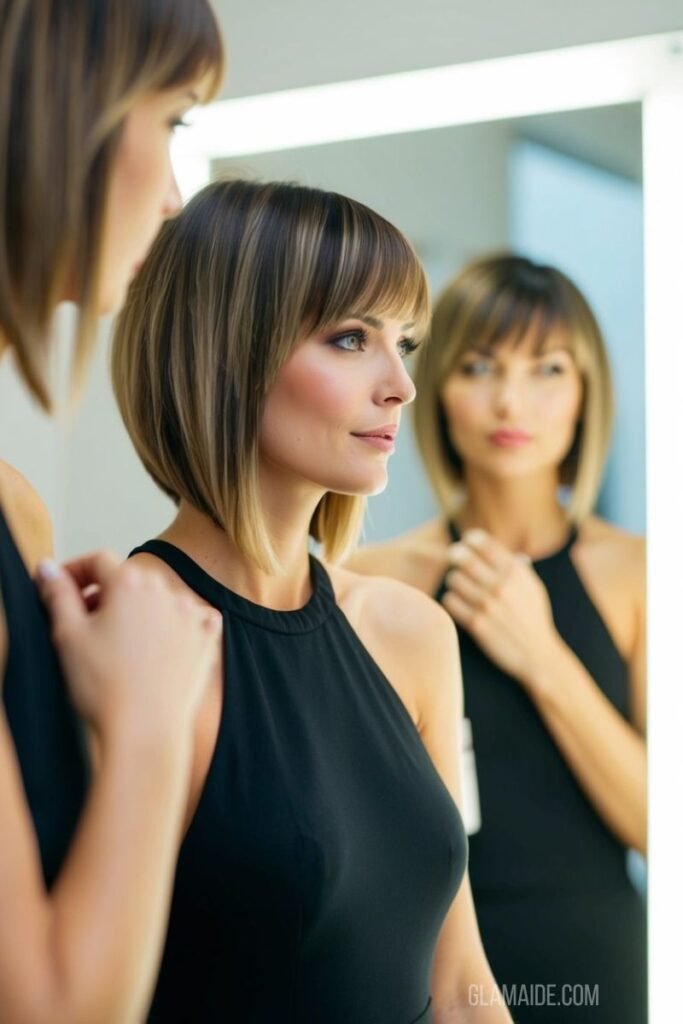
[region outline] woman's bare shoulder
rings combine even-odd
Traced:
[[[646,595],[646,539],[592,514],[581,525],[578,539],[572,550],[572,559],[587,591],[603,618],[622,656],[627,659],[634,649],[644,612]]]
[[[0,459],[0,502],[15,540],[29,571],[33,572],[40,558],[49,557],[53,552],[52,526],[47,507],[27,479],[14,467]]]
[[[391,683],[404,703],[418,729],[424,720],[423,712],[430,700],[430,693],[447,679],[453,681],[458,679],[458,656],[457,633],[451,618],[439,604],[417,589],[399,580],[383,576],[368,576],[343,568],[327,565],[338,603],[363,644]]]
[[[326,565],[331,579],[337,602],[358,633],[370,629],[381,642],[412,658],[416,651],[425,656],[424,650],[451,643],[456,631],[452,619],[438,603],[415,587],[391,577],[361,574],[344,567]]]
[[[388,541],[359,547],[346,561],[345,566],[356,573],[389,577],[407,584],[427,594],[434,592],[447,565],[446,551],[448,540],[442,519],[435,519],[424,523]]]
[[[591,566],[611,580],[639,585],[643,582],[646,558],[646,542],[645,537],[627,530],[596,515],[589,515],[581,525],[578,544],[579,552]]]

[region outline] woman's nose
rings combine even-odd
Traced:
[[[164,218],[169,218],[173,217],[179,212],[182,207],[182,198],[174,171],[172,170],[169,188],[164,202],[163,211]]]
[[[400,357],[396,356],[395,360],[392,360],[392,367],[388,378],[382,388],[382,401],[397,404],[409,404],[415,399],[416,391],[414,383],[408,372],[404,362]]]
[[[497,412],[504,414],[508,414],[517,410],[523,401],[522,389],[521,382],[511,375],[502,375],[496,383],[494,398],[494,402]]]

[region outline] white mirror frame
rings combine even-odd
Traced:
[[[683,529],[683,157],[683,30],[677,33],[582,46],[218,102],[196,113],[191,128],[174,142],[174,161],[181,190],[186,198],[209,181],[211,160],[340,141],[630,102],[643,103],[646,420],[648,559],[649,781],[649,881],[648,894],[649,1024],[666,1024],[677,1011],[676,985],[680,975],[680,928],[683,915],[683,687],[681,644],[683,640],[683,552],[679,542]]]

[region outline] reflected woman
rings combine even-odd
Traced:
[[[545,1007],[518,1003],[512,1014],[521,1022],[600,1020],[601,1024],[642,1024],[645,1019],[645,912],[625,873],[625,848],[646,849],[645,668],[645,542],[592,514],[609,442],[613,401],[607,355],[596,320],[579,290],[559,271],[510,254],[481,259],[468,265],[445,290],[436,305],[431,340],[417,357],[415,421],[419,448],[443,514],[392,542],[359,550],[348,563],[355,570],[392,576],[438,598],[460,629],[466,715],[472,720],[483,826],[470,843],[470,875],[484,946],[499,985],[544,985]],[[568,502],[561,500],[561,486],[571,489]]]
[[[510,1022],[506,1007],[473,1005],[470,986],[495,987],[481,946],[465,871],[467,844],[457,805],[460,798],[458,744],[461,698],[456,634],[449,616],[429,599],[396,581],[371,579],[333,565],[357,535],[366,497],[383,489],[403,406],[415,396],[403,359],[418,345],[429,318],[427,287],[422,269],[405,238],[375,212],[339,195],[291,185],[231,181],[208,186],[164,229],[130,294],[112,348],[114,385],[124,421],[150,476],[177,504],[177,515],[159,536],[136,550],[134,563],[163,573],[170,586],[195,594],[223,614],[223,664],[201,711],[169,932],[151,1020],[375,1024]],[[322,544],[329,563],[308,555],[311,536]]]

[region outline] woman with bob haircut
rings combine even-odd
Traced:
[[[128,298],[115,333],[112,360],[114,387],[125,425],[149,474],[177,505],[177,515],[159,537],[134,551],[136,564],[165,574],[169,585],[197,595],[224,616],[223,663],[199,715],[193,771],[167,941],[151,1021],[325,1022],[329,1024],[510,1023],[505,1007],[470,1005],[470,985],[496,989],[481,944],[466,876],[466,838],[458,811],[460,686],[457,641],[450,618],[429,599],[394,581],[362,577],[334,565],[358,536],[366,496],[383,489],[403,407],[415,394],[403,360],[420,343],[429,322],[428,290],[423,271],[408,241],[379,215],[347,197],[295,185],[234,180],[209,185],[165,226]],[[311,537],[323,547],[326,564],[308,553]]]
[[[613,403],[608,360],[597,322],[581,292],[561,271],[512,254],[495,254],[469,263],[445,289],[435,307],[430,344],[419,353],[415,421],[419,449],[442,510],[438,518],[391,542],[360,549],[350,561],[355,570],[390,575],[438,598],[460,628],[465,710],[472,724],[483,827],[470,838],[470,874],[482,939],[497,980],[504,987],[542,985],[546,1003],[517,1004],[513,1010],[517,1022],[569,1022],[598,1019],[606,1024],[643,1024],[646,1018],[645,911],[624,870],[626,848],[646,849],[646,818],[644,541],[592,514],[610,440]]]
[[[4,1024],[120,1024],[141,1019],[146,1013],[162,947],[190,766],[194,718],[219,649],[220,621],[193,602],[182,601],[160,580],[101,552],[61,569],[49,559],[51,540],[48,514],[27,482],[6,463],[0,463],[0,1015]],[[163,220],[177,211],[180,198],[170,165],[169,145],[174,126],[190,107],[215,95],[222,77],[223,51],[216,20],[206,0],[4,0],[0,5],[0,354],[9,354],[35,401],[50,412],[51,325],[56,306],[68,298],[81,306],[73,370],[74,392],[83,379],[98,315],[116,309]],[[91,780],[80,718],[90,725],[96,757]],[[51,618],[46,616],[31,575],[41,563],[40,590]]]

